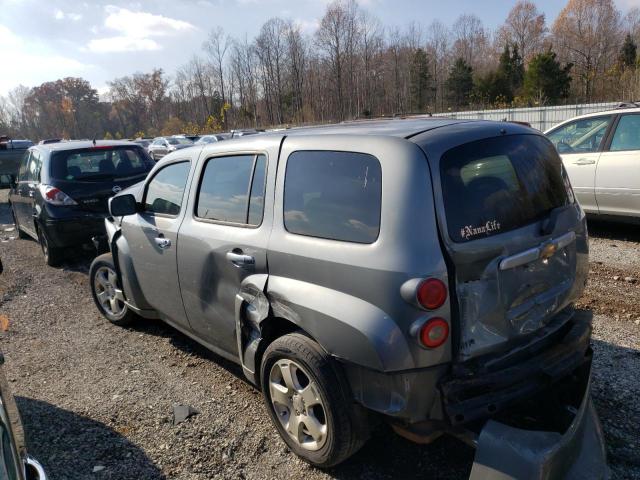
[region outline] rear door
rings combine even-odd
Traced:
[[[551,143],[542,136],[519,134],[479,139],[457,146],[449,146],[437,153],[427,151],[427,155],[434,164],[432,171],[440,204],[438,214],[444,243],[450,257],[458,306],[458,359],[464,360],[487,353],[504,350],[528,338],[543,328],[554,328],[567,318],[562,315],[555,316],[580,295],[586,276],[588,250],[583,216],[573,197],[562,163]]]
[[[597,166],[595,194],[600,214],[633,216],[640,217],[640,113],[620,115],[608,146],[601,155]]]
[[[209,154],[200,162],[188,213],[181,227],[178,251],[178,265],[182,295],[189,320],[194,331],[207,342],[231,354],[237,354],[236,321],[235,317],[236,297],[244,280],[251,275],[268,274],[266,250],[272,226],[273,203],[264,200],[273,198],[274,185],[280,138],[273,137],[245,143],[246,150]]]
[[[35,212],[36,192],[40,184],[40,176],[42,165],[42,153],[37,150],[33,150],[31,153],[27,169],[27,175],[26,192],[24,208],[24,213],[25,219],[23,224],[29,227],[33,224],[33,216]]]
[[[40,170],[42,162],[40,152],[34,149],[27,152],[24,159],[19,172],[15,196],[12,200],[17,219],[22,228],[35,236],[33,219],[35,196],[39,184]]]
[[[180,293],[177,270],[178,229],[185,215],[186,194],[185,192],[191,168],[191,160],[177,160],[155,171],[152,177],[145,184],[142,205],[143,210],[138,214],[124,217],[122,231],[132,251],[131,255],[139,285],[148,303],[168,320],[185,329],[189,326],[184,309]]]
[[[25,216],[25,207],[27,200],[27,183],[26,181],[29,162],[31,155],[31,150],[24,153],[24,155],[20,163],[20,165],[16,180],[15,187],[11,190],[10,200],[14,214],[17,220],[24,227],[28,228],[30,226],[24,224]]]
[[[576,120],[563,125],[548,133],[547,136],[552,142],[560,154],[571,181],[576,196],[579,202],[586,211],[592,213],[598,213],[598,206],[595,193],[596,168],[601,154],[601,148],[612,123],[614,115],[603,115],[605,116],[590,117]]]

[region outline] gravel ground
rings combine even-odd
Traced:
[[[8,223],[4,192],[0,190],[0,254],[6,271],[0,278],[0,312],[9,318],[9,328],[0,340],[6,359],[5,370],[21,411],[31,452],[43,463],[52,479],[120,479],[303,478],[308,479],[467,478],[473,458],[473,450],[456,440],[445,437],[428,446],[414,445],[381,426],[362,450],[342,465],[325,472],[309,467],[289,452],[270,423],[258,392],[244,381],[239,369],[169,327],[157,322],[143,321],[128,329],[118,328],[103,320],[91,301],[87,279],[88,258],[80,257],[58,270],[44,265],[36,242],[16,239]],[[592,230],[592,276],[582,303],[596,312],[594,338],[595,356],[593,394],[606,434],[610,464],[615,478],[640,478],[640,388],[637,381],[640,361],[640,283],[624,277],[640,278],[640,237],[633,229],[600,227]],[[172,422],[172,406],[177,403],[195,407],[200,413],[175,427]]]

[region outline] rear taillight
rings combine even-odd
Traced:
[[[40,191],[44,200],[48,203],[53,205],[62,206],[68,206],[77,205],[77,202],[75,201],[66,194],[59,189],[55,187],[47,185],[40,185]]]
[[[449,327],[447,322],[441,318],[431,318],[420,328],[419,335],[419,340],[424,347],[431,348],[436,348],[442,345],[447,340],[449,333]]]
[[[440,279],[430,278],[424,280],[418,285],[416,295],[419,304],[426,309],[433,310],[442,306],[446,300],[447,296],[447,289],[445,284]]]

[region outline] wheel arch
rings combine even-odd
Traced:
[[[131,258],[131,250],[125,237],[121,233],[121,229],[111,233],[107,225],[110,240],[109,244],[119,282],[127,302],[133,310],[140,315],[147,318],[155,318],[155,311],[146,300],[138,281],[135,267]]]
[[[329,354],[340,360],[378,371],[406,370],[414,367],[413,358],[405,337],[396,323],[384,312],[374,305],[345,293],[292,279],[264,275],[260,282],[254,282],[248,276],[236,298],[236,324],[238,343],[238,352],[245,375],[255,384],[259,384],[259,372],[262,353],[275,338],[294,331],[301,331],[312,339]]]

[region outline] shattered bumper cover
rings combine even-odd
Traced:
[[[591,399],[588,381],[587,388],[582,402],[572,421],[564,433],[549,431],[536,431],[513,427],[494,420],[488,421],[481,431],[478,438],[477,449],[470,477],[471,480],[495,479],[605,479],[609,477],[602,430]]]

